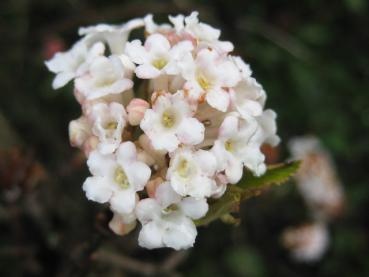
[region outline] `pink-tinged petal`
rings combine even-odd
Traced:
[[[135,70],[135,72],[138,78],[145,79],[153,79],[158,77],[161,73],[161,71],[157,69],[157,68],[150,64],[141,64],[143,65],[139,65]]]
[[[139,245],[142,247],[149,249],[164,247],[162,236],[163,236],[163,230],[155,223],[157,222],[149,222],[143,226],[139,234],[138,241]]]
[[[161,207],[155,199],[150,198],[146,198],[138,202],[135,209],[135,212],[138,219],[143,225],[157,218],[161,215]]]
[[[134,190],[130,189],[124,189],[115,192],[110,200],[111,208],[114,211],[123,214],[127,214],[131,213],[134,209],[136,204],[136,194]]]
[[[208,93],[206,95],[206,101],[207,101],[209,105],[218,110],[224,112],[226,112],[229,106],[230,102],[230,98],[229,93],[228,93],[224,90],[220,88],[215,89],[215,88],[208,91]]]
[[[180,142],[185,144],[194,145],[201,143],[204,139],[204,135],[205,129],[204,125],[196,119],[194,118],[186,118],[184,119],[183,119],[179,127],[177,132],[177,136]]]
[[[96,176],[94,177],[88,177],[85,181],[82,187],[86,194],[86,196],[89,200],[94,201],[100,203],[104,203],[108,202],[112,195],[112,190],[111,185],[108,179],[108,178]]]
[[[197,219],[201,218],[206,215],[207,212],[209,207],[205,198],[204,198],[187,197],[183,199],[179,205],[181,209],[184,213],[187,216],[193,219]]]
[[[130,222],[125,223],[126,217],[121,215],[117,213],[114,213],[114,215],[112,219],[109,223],[109,228],[116,234],[121,236],[125,235],[129,233],[133,230],[135,229],[137,222],[134,216],[133,218],[134,219]]]

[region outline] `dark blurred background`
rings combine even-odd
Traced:
[[[198,276],[369,276],[369,185],[367,180],[369,159],[369,2],[365,0],[320,1],[316,0],[247,1],[203,0],[196,1],[184,0],[162,1],[136,0],[128,1],[116,0],[94,1],[80,0],[1,0],[0,5],[0,186],[0,276],[127,276],[144,274]],[[103,206],[87,201],[80,186],[88,174],[83,155],[69,145],[67,128],[70,120],[80,117],[80,109],[73,96],[71,84],[58,91],[51,90],[52,75],[42,63],[56,52],[68,49],[78,38],[77,33],[78,27],[100,23],[118,23],[150,13],[154,13],[156,21],[165,22],[167,14],[188,13],[194,10],[199,11],[201,20],[222,29],[222,39],[235,43],[235,53],[242,56],[251,66],[257,79],[264,87],[268,95],[267,107],[275,109],[278,114],[278,132],[282,139],[281,147],[272,153],[281,161],[289,157],[286,146],[289,139],[297,135],[313,134],[319,137],[334,159],[346,193],[346,207],[343,215],[330,224],[331,245],[321,260],[310,264],[293,262],[281,244],[280,235],[286,227],[309,220],[309,216],[293,182],[275,188],[266,193],[243,204],[240,215],[242,223],[237,227],[218,222],[199,229],[196,246],[188,251],[175,254],[168,249],[149,251],[137,247],[137,231],[125,237],[117,237],[108,230],[107,223],[111,216]]]

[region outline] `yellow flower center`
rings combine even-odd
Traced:
[[[159,70],[160,70],[166,66],[168,62],[165,59],[161,58],[159,59],[155,59],[157,60],[152,61],[152,65]]]
[[[206,91],[207,90],[211,87],[211,84],[209,80],[202,74],[198,74],[197,79],[198,84],[200,85],[202,89]]]
[[[167,208],[163,209],[164,214],[165,213],[168,213],[178,210],[178,206],[176,204],[173,204],[169,205]]]
[[[166,128],[170,128],[174,126],[175,122],[175,117],[173,113],[169,111],[165,111],[162,115],[162,123]]]
[[[177,168],[178,174],[182,177],[184,178],[188,176],[190,172],[189,172],[190,170],[189,163],[186,159],[182,159],[179,163],[179,164]]]
[[[109,130],[113,130],[117,128],[118,123],[115,121],[111,121],[109,122],[105,125],[105,129]]]
[[[126,174],[122,168],[121,167],[117,167],[115,171],[114,178],[115,183],[117,183],[122,189],[126,189],[129,188],[129,182]]]
[[[232,152],[234,149],[234,145],[232,141],[231,140],[227,140],[224,144],[225,149],[230,152]]]

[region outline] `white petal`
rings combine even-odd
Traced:
[[[186,197],[181,201],[179,205],[181,209],[184,213],[187,216],[193,219],[197,219],[201,218],[206,215],[207,212],[209,207],[205,198]]]
[[[128,189],[124,189],[115,192],[110,200],[111,208],[113,211],[124,214],[128,214],[132,212],[134,210],[136,202],[136,194],[134,190]]]
[[[155,199],[150,198],[146,198],[138,202],[136,206],[135,212],[138,219],[143,225],[149,222],[150,221],[155,219],[159,217],[161,213],[161,207]]]
[[[158,188],[156,190],[155,197],[160,205],[164,208],[168,207],[169,205],[178,203],[181,199],[181,196],[175,192],[169,183],[170,182],[165,182],[158,186]]]
[[[177,134],[179,141],[185,144],[195,145],[201,143],[204,139],[204,132],[205,130],[204,125],[194,118],[186,118],[184,119],[183,119],[178,129]]]
[[[239,121],[237,117],[232,115],[230,115],[225,118],[220,127],[219,132],[220,137],[225,138],[230,138],[236,136],[238,132],[238,129]]]
[[[148,55],[145,48],[142,45],[140,40],[133,40],[132,42],[128,42],[126,45],[125,49],[125,53],[131,58],[134,63],[138,64],[142,64],[148,61],[149,60]]]
[[[135,70],[136,76],[142,79],[152,79],[158,77],[160,74],[162,72],[150,64],[142,64],[144,65],[139,65]]]
[[[96,150],[92,152],[91,152],[87,161],[87,164],[91,173],[94,175],[101,176],[107,176],[112,175],[115,169],[116,165],[116,163],[113,155],[103,155],[97,151]]]
[[[170,247],[176,250],[185,249],[192,247],[195,241],[197,235],[197,231],[195,226],[193,222],[188,218],[184,216],[176,216],[172,215],[168,220],[168,226],[166,227],[166,231],[163,237],[164,244],[168,247]]]
[[[169,42],[163,35],[159,34],[156,33],[156,34],[151,35],[146,39],[145,44],[145,48],[152,53],[167,53],[170,49],[170,44]]]
[[[192,179],[189,188],[187,188],[187,194],[194,197],[210,197],[212,193],[213,188],[215,185],[215,180],[212,179],[207,177],[201,176],[197,176],[196,178]]]
[[[164,246],[162,238],[163,234],[161,233],[163,232],[156,223],[155,221],[144,224],[139,234],[138,241],[140,246],[149,249],[159,248]]]
[[[211,176],[215,173],[217,166],[217,162],[215,157],[214,154],[209,151],[201,150],[199,150],[195,153],[194,157],[197,163],[201,169],[203,173],[207,175],[207,176]]]
[[[109,200],[112,195],[112,189],[108,179],[107,178],[95,176],[96,177],[88,177],[85,181],[82,187],[86,194],[86,197],[90,200],[100,203],[105,203]]]
[[[243,172],[243,164],[235,159],[231,159],[229,164],[225,171],[226,177],[227,175],[228,180],[231,184],[235,184],[236,183],[241,179]]]
[[[150,178],[151,172],[150,168],[144,163],[142,162],[137,161],[132,163],[127,163],[124,165],[124,169],[127,175],[129,182],[132,186],[135,191],[139,191],[143,190],[146,184]]]
[[[116,154],[118,162],[121,163],[130,162],[135,161],[137,156],[136,152],[136,148],[134,144],[132,142],[128,141],[123,143],[122,143],[117,150],[117,154]]]
[[[210,106],[223,112],[226,112],[229,106],[230,101],[230,97],[228,93],[222,89],[220,88],[216,88],[218,89],[211,89],[206,95],[206,100]]]
[[[73,72],[65,71],[67,72],[62,72],[57,74],[53,81],[52,85],[53,89],[58,89],[64,86],[75,77],[75,74]]]
[[[175,135],[171,133],[162,134],[157,134],[154,136],[150,136],[148,135],[151,141],[154,148],[154,149],[159,150],[165,150],[169,152],[176,150],[179,144],[179,141]]]
[[[128,90],[132,88],[133,84],[132,80],[126,79],[121,79],[108,86],[104,86],[100,88],[92,88],[90,91],[86,91],[87,97],[88,100],[92,100],[95,99],[112,94],[118,94]]]

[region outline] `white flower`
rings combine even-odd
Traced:
[[[176,150],[171,156],[170,165],[167,174],[167,179],[169,180],[172,187],[176,192],[182,196],[205,197],[209,197],[212,193],[216,186],[214,175],[217,168],[217,162],[215,157],[211,152],[203,150],[194,151],[187,147],[183,147]]]
[[[205,199],[201,198],[199,199],[188,197],[181,200],[180,196],[173,191],[169,183],[162,183],[157,189],[156,194],[156,199],[149,198],[141,200],[137,205],[136,210],[137,219],[142,223],[142,229],[139,235],[139,245],[149,249],[164,247],[170,247],[176,250],[185,249],[193,246],[197,233],[196,227],[192,220],[203,217],[207,213],[208,205]]]
[[[153,146],[150,140],[147,135],[143,134],[138,138],[138,142],[141,149],[142,147],[142,151],[138,153],[138,157],[143,161],[150,166],[152,166],[156,170],[160,170],[166,168],[167,168],[167,162],[166,157],[167,151],[163,150],[156,150]]]
[[[109,57],[102,56],[97,58],[93,60],[89,67],[89,73],[75,80],[75,85],[77,90],[81,92],[88,100],[99,98],[111,94],[118,94],[128,90],[133,87],[133,83],[131,79],[127,79],[125,69],[120,58],[114,55]]]
[[[205,135],[204,140],[201,144],[196,146],[198,148],[203,148],[208,147],[213,145],[215,140],[218,139],[219,129],[224,119],[227,114],[220,111],[212,107],[207,103],[206,102],[199,104],[195,116],[200,122],[204,124],[205,128]]]
[[[198,12],[192,12],[189,16],[185,17],[182,15],[178,15],[174,17],[169,16],[169,20],[173,24],[177,34],[182,35],[186,34],[192,36],[195,40],[199,49],[210,48],[216,50],[221,53],[225,53],[233,51],[234,47],[232,43],[227,41],[220,41],[219,38],[221,33],[220,30],[216,29],[209,25],[205,23],[199,22],[198,16]]]
[[[291,257],[300,262],[314,262],[320,259],[326,251],[328,247],[330,239],[327,226],[325,224],[318,222],[312,222],[295,227],[291,227],[285,230],[282,237],[284,246],[288,248],[291,252]]]
[[[235,86],[240,81],[240,75],[239,71],[233,62],[219,55],[215,50],[203,49],[197,55],[195,60],[188,59],[187,62],[182,64],[182,68],[183,76],[187,81],[184,87],[190,91],[190,96],[196,99],[200,99],[200,97],[204,96],[209,105],[223,112],[226,112],[230,103],[230,95],[227,88]]]
[[[93,134],[99,138],[99,143],[97,149],[103,154],[108,154],[112,153],[117,149],[121,142],[122,133],[126,123],[127,114],[124,108],[120,103],[113,102],[109,104],[104,103],[100,103],[93,105],[90,112],[90,116],[93,123],[93,127],[92,128]]]
[[[327,150],[322,145],[317,137],[311,136],[306,136],[302,137],[297,137],[290,140],[288,145],[294,160],[302,160],[300,168],[296,175],[294,177],[297,182],[297,187],[302,197],[306,203],[313,217],[320,220],[328,221],[342,214],[345,203],[345,197],[342,185],[335,168],[332,158]]]
[[[157,33],[165,33],[172,30],[173,28],[168,24],[163,24],[159,25],[154,22],[153,19],[153,15],[151,14],[149,14],[144,17],[145,30],[148,34]]]
[[[259,125],[261,128],[260,137],[259,139],[264,143],[268,144],[272,146],[276,146],[280,141],[280,139],[278,135],[276,135],[277,129],[276,120],[277,114],[272,110],[269,109],[264,111],[263,112],[260,116],[256,117],[257,122],[258,121]]]
[[[79,35],[84,35],[87,42],[90,43],[94,43],[97,41],[106,42],[109,46],[110,50],[112,54],[122,54],[129,35],[132,30],[139,28],[144,26],[144,22],[142,18],[138,18],[130,20],[126,23],[121,25],[116,25],[100,24],[93,26],[79,28]]]
[[[183,92],[180,91],[172,95],[170,94],[159,95],[153,105],[153,109],[147,109],[144,117],[140,125],[141,128],[150,139],[154,148],[158,150],[166,150],[170,152],[174,151],[180,143],[192,145],[195,145],[201,142],[204,138],[204,126],[196,119],[192,117],[193,113],[190,105],[184,97]]]
[[[160,34],[151,34],[146,40],[144,46],[141,45],[141,41],[137,40],[127,43],[125,53],[131,58],[133,62],[139,65],[135,70],[136,74],[139,78],[148,79],[156,78],[163,74],[175,75],[179,73],[179,68],[178,63],[185,58],[191,57],[191,52],[193,49],[193,44],[189,41],[184,41],[179,43],[172,47],[166,37]]]
[[[53,58],[45,62],[48,69],[52,72],[56,74],[55,78],[52,85],[54,89],[60,88],[66,85],[70,81],[77,77],[81,76],[87,72],[89,64],[97,57],[103,55],[105,48],[102,43],[98,43],[94,44],[91,48],[87,47],[85,40],[82,40],[73,45],[73,46],[70,50],[66,52],[56,53]]]
[[[258,116],[262,114],[262,113],[266,98],[266,94],[262,87],[255,79],[251,77],[251,71],[248,65],[239,57],[230,56],[231,58],[238,68],[242,77],[241,81],[230,91],[231,98],[232,100],[232,104],[239,113],[247,118],[248,115],[254,116]]]
[[[221,126],[219,132],[219,137],[215,142],[212,150],[216,157],[217,157],[218,165],[220,171],[225,170],[225,173],[230,183],[237,183],[242,176],[243,170],[243,166],[245,166],[251,170],[254,174],[259,175],[263,174],[266,169],[264,162],[264,155],[260,152],[261,140],[256,139],[256,135],[260,127],[258,125],[256,120],[250,117],[248,120],[242,119],[238,114],[232,113],[226,117]]]
[[[150,168],[144,163],[137,161],[136,152],[136,148],[132,142],[124,142],[119,147],[115,155],[111,154],[103,155],[97,151],[93,151],[90,155],[87,162],[89,169],[93,176],[86,179],[83,185],[83,189],[86,193],[87,199],[101,203],[110,202],[112,210],[121,214],[128,214],[132,212],[136,204],[136,192],[143,190],[145,185],[149,179],[151,174]]]

